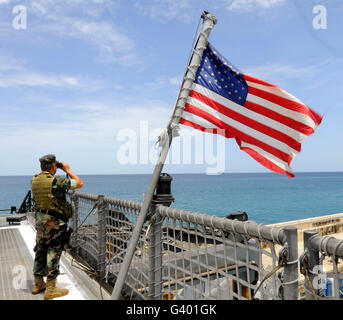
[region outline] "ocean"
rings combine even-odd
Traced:
[[[220,175],[192,174],[170,174],[173,178],[172,185],[172,193],[175,198],[172,207],[224,217],[230,213],[238,211],[245,211],[250,219],[260,223],[267,224],[332,214],[343,212],[343,172],[317,172],[315,173],[295,173],[294,179],[272,173],[227,173]],[[112,196],[137,201],[141,201],[150,181],[151,175],[80,175],[85,185],[81,191]],[[0,209],[6,209],[12,206],[19,207],[30,186],[31,176],[0,176]],[[0,213],[9,213],[1,211]]]

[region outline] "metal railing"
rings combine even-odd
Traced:
[[[231,299],[298,299],[298,256],[296,227],[288,227],[282,230],[274,227],[270,227],[251,221],[240,221],[181,210],[154,204],[150,208],[148,218],[144,224],[139,236],[139,240],[127,274],[121,294],[124,299]],[[117,278],[141,208],[142,203],[80,192],[70,193],[70,198],[74,213],[71,223],[74,230],[72,240],[76,256],[98,273],[102,280],[113,287]]]
[[[148,216],[139,235],[139,240],[120,294],[125,299],[175,300],[180,299],[226,299],[233,300],[270,299],[295,300],[304,298],[308,300],[335,300],[343,298],[343,241],[329,236],[320,236],[316,230],[307,230],[303,232],[304,250],[298,259],[298,249],[297,228],[289,226],[283,228],[263,225],[250,220],[240,221],[166,207],[155,202],[150,207]],[[71,242],[74,248],[74,257],[96,273],[102,284],[107,283],[107,288],[114,287],[136,224],[143,203],[111,197],[86,193],[77,191],[68,193],[73,209],[73,216],[69,223],[73,230]],[[34,211],[27,215],[30,224],[35,225]]]
[[[316,230],[307,230],[303,232],[304,238],[304,250],[300,258],[300,269],[303,274],[305,279],[304,283],[305,295],[305,300],[337,300],[343,298],[343,240],[339,240],[333,237],[327,236],[320,236]]]

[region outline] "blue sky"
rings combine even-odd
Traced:
[[[343,4],[341,0],[155,0],[55,0],[0,0],[0,175],[29,175],[38,170],[38,159],[42,154],[55,153],[60,160],[69,162],[76,173],[87,174],[152,173],[153,164],[120,164],[117,158],[118,150],[124,142],[118,141],[118,131],[128,129],[139,131],[140,120],[149,121],[149,131],[159,131],[167,124],[175,103],[200,14],[205,9],[217,16],[218,22],[210,36],[211,43],[229,60],[242,71],[282,87],[324,116],[323,121],[314,134],[303,143],[302,152],[292,161],[293,171],[343,171],[343,106],[339,96],[343,83],[343,57],[342,30]],[[225,172],[269,172],[239,149],[234,140],[225,140]],[[27,30],[13,29],[13,9],[18,3],[27,7]],[[205,172],[206,164],[166,164],[165,171],[172,173]],[[312,12],[315,5],[323,5],[327,10],[327,29],[315,30],[312,21],[316,15]]]

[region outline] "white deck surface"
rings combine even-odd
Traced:
[[[8,226],[0,227],[0,233],[7,229],[17,229],[24,241],[23,246],[27,245],[24,249],[28,251],[31,259],[27,259],[26,257],[16,257],[16,260],[5,258],[9,264],[14,264],[7,267],[13,269],[13,279],[6,279],[7,283],[12,283],[17,275],[15,268],[18,262],[21,258],[24,266],[30,265],[30,270],[26,270],[27,274],[27,279],[33,279],[32,270],[34,257],[34,253],[33,249],[35,245],[35,240],[36,232],[27,220],[26,221],[22,221],[20,225]],[[87,300],[91,299],[78,283],[73,278],[69,270],[70,266],[64,265],[62,261],[60,261],[60,275],[58,276],[56,286],[60,288],[65,288],[69,290],[69,294],[63,297],[53,299],[56,300]],[[25,289],[17,289],[13,286],[7,286],[5,290],[22,290],[21,296],[12,292],[8,292],[9,299],[12,299],[17,296],[22,297],[19,299],[25,299],[25,294],[28,299],[34,298],[39,300],[44,298],[44,292],[37,295],[32,295],[31,292],[32,286],[32,281],[29,281],[31,287]],[[62,255],[66,255],[64,251]],[[26,258],[25,264],[24,262],[24,258]],[[0,258],[2,254],[0,251]],[[26,295],[31,294],[30,297]]]

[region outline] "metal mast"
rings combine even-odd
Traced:
[[[138,242],[140,233],[145,222],[148,211],[164,164],[172,141],[173,136],[176,136],[179,123],[183,111],[190,91],[194,82],[197,71],[202,59],[203,52],[207,45],[210,33],[217,21],[216,17],[210,13],[204,11],[201,16],[203,20],[202,28],[200,32],[188,66],[187,67],[180,92],[174,108],[174,110],[169,122],[163,134],[158,138],[162,149],[155,167],[153,173],[148,189],[144,198],[144,201],[133,232],[128,249],[121,267],[111,296],[111,300],[118,300],[120,296],[130,264]]]

